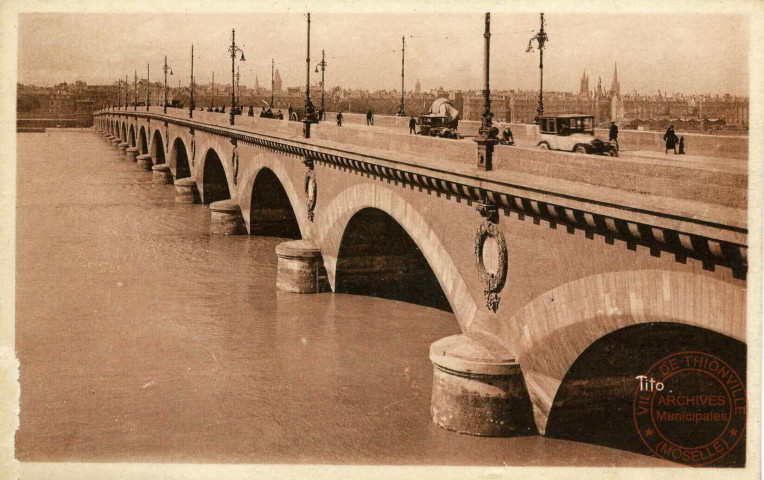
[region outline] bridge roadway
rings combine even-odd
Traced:
[[[438,425],[462,432],[490,435],[557,432],[556,422],[571,404],[583,410],[605,399],[633,397],[633,384],[612,388],[612,378],[631,379],[680,343],[675,335],[692,339],[685,347],[728,355],[727,340],[744,349],[746,340],[747,176],[745,162],[685,156],[681,161],[637,155],[614,158],[545,151],[521,147],[496,146],[491,172],[476,168],[476,143],[423,137],[371,127],[338,127],[331,122],[313,125],[310,139],[303,138],[302,123],[237,116],[235,126],[228,125],[228,115],[180,110],[146,109],[96,112],[96,129],[111,141],[160,175],[167,164],[180,199],[213,203],[212,212],[233,234],[239,221],[250,234],[292,231],[299,240],[279,247],[279,287],[294,291],[332,291],[378,295],[452,310],[464,335],[438,341],[430,348],[435,375],[431,416]],[[618,375],[611,370],[620,362],[604,346],[616,341],[637,343],[640,349],[625,356]],[[599,355],[584,379],[577,368]],[[600,428],[596,421],[588,420],[582,429]],[[699,329],[711,339],[688,334]],[[643,363],[628,366],[637,357]]]
[[[637,156],[669,159],[682,162],[692,161],[710,162],[722,159],[725,164],[736,163],[743,166],[748,157],[748,137],[743,135],[716,135],[679,132],[685,139],[686,151],[693,155],[674,156],[673,151],[670,155],[665,153],[662,132],[630,130],[622,129],[619,135],[622,156],[630,157]],[[376,116],[374,126],[366,126],[365,115],[345,113],[343,123],[344,127],[359,128],[385,129],[401,132],[408,132],[408,122],[410,117]],[[503,122],[496,122],[498,126],[510,125],[517,145],[531,147],[538,145],[538,126],[529,124],[507,124]],[[477,136],[480,122],[461,120],[459,124],[459,132],[466,138]],[[609,132],[604,129],[596,129],[595,136],[606,141]],[[327,115],[328,121],[334,122],[336,114],[330,111]],[[688,157],[696,157],[693,161]]]

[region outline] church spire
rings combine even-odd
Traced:
[[[617,62],[615,62],[614,73],[613,80],[611,86],[611,94],[618,97],[620,96],[620,86],[617,75]]]

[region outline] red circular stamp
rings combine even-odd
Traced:
[[[729,454],[738,443],[745,430],[747,414],[747,399],[744,385],[739,376],[729,365],[714,355],[695,351],[683,351],[663,358],[650,367],[646,373],[635,378],[638,383],[634,396],[633,413],[635,425],[642,441],[655,455],[676,462],[692,466],[710,465]]]

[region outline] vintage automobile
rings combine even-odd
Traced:
[[[422,135],[456,139],[460,138],[457,132],[458,124],[458,117],[459,113],[447,99],[443,98],[439,98],[434,101],[428,114],[420,115],[419,120],[419,129],[418,134]]]
[[[601,140],[594,136],[594,117],[590,115],[569,114],[561,115],[547,115],[539,117],[540,139],[537,146],[541,149],[559,150],[585,154],[596,154],[612,156],[618,156],[618,151],[615,145]]]

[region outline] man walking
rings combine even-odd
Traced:
[[[343,116],[341,111],[338,111],[337,115],[336,116],[337,126],[342,126]]]
[[[366,114],[367,125],[373,125],[373,114],[370,108],[369,108]]]
[[[611,123],[609,133],[609,141],[614,143],[617,151],[619,150],[618,137],[618,127],[613,120]]]
[[[674,126],[670,125],[665,134],[663,138],[665,142],[665,153],[667,153],[669,149],[673,150],[676,155],[677,153],[676,147],[677,137],[674,130]]]
[[[416,134],[416,127],[418,123],[414,116],[412,115],[409,122],[409,126],[410,134]]]

